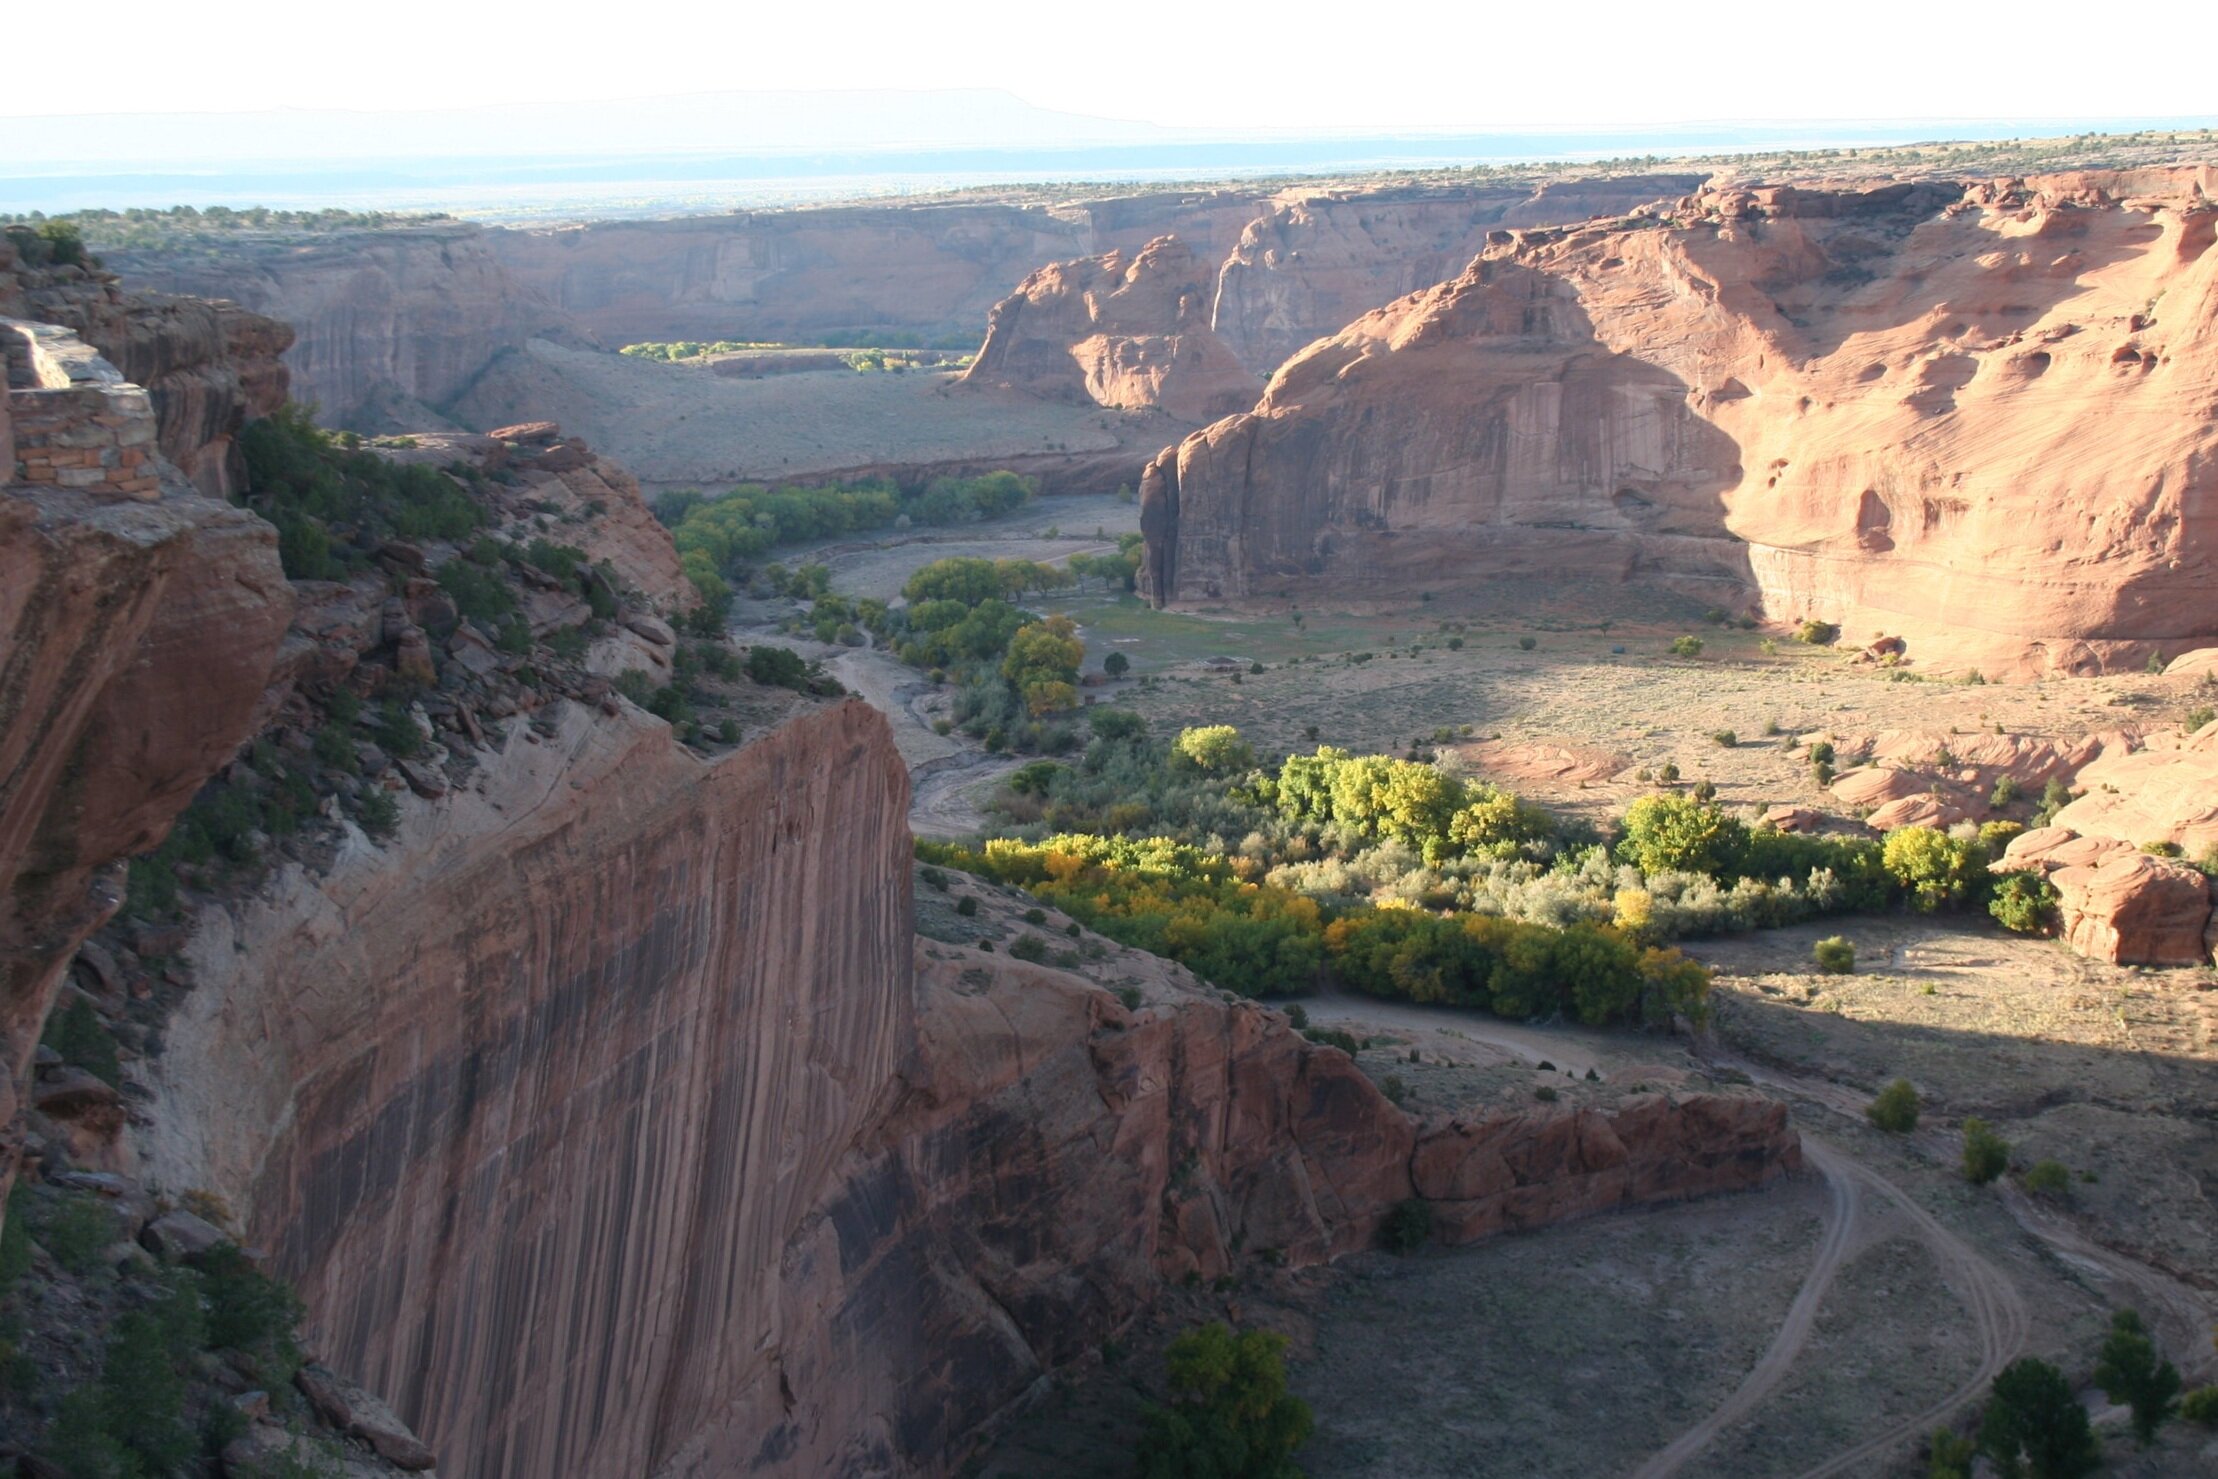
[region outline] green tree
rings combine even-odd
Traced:
[[[1103,659],[1103,672],[1112,678],[1121,678],[1129,671],[1130,663],[1126,655],[1120,652],[1112,652]]]
[[[1747,828],[1720,807],[1676,792],[1660,792],[1635,800],[1623,819],[1624,835],[1618,846],[1619,857],[1649,874],[1680,870],[1714,877],[1734,873],[1747,847]]]
[[[1927,1479],[1971,1479],[1972,1466],[1978,1451],[1975,1441],[1941,1428],[1933,1434],[1929,1442]]]
[[[1137,1454],[1139,1479],[1298,1479],[1303,1472],[1291,1457],[1314,1429],[1309,1405],[1287,1392],[1283,1361],[1285,1337],[1256,1330],[1239,1335],[1219,1322],[1188,1331],[1171,1344],[1168,1354],[1170,1405],[1147,1412]]]
[[[1222,775],[1244,770],[1254,764],[1253,751],[1234,726],[1228,725],[1188,727],[1180,732],[1173,744],[1174,754],[1205,774]]]
[[[2058,1367],[2028,1356],[2012,1363],[1997,1376],[1979,1431],[1978,1450],[1992,1460],[2003,1479],[2083,1479],[2100,1467],[2100,1455],[2087,1414]]]
[[[2135,1309],[2115,1311],[2094,1372],[2094,1381],[2112,1401],[2129,1405],[2134,1434],[2143,1447],[2152,1442],[2158,1429],[2179,1411],[2182,1380],[2175,1366],[2160,1355]]]
[[[1076,706],[1075,684],[1085,649],[1077,637],[1075,623],[1067,616],[1057,615],[1019,628],[1012,637],[1000,672],[1024,698],[1034,717]]]

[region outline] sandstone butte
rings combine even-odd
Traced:
[[[1158,604],[1236,598],[1297,584],[1351,594],[1466,585],[1506,576],[1657,580],[1780,620],[1831,620],[1856,639],[1900,633],[1914,661],[1977,665],[1992,674],[2100,670],[2218,634],[2218,258],[2209,168],[1852,189],[1706,189],[1665,208],[1578,228],[1500,233],[1460,276],[1375,310],[1279,367],[1253,411],[1208,426],[1157,457],[1143,480],[1144,586]]]
[[[959,383],[1008,389],[1128,410],[1156,408],[1189,423],[1206,423],[1252,404],[1261,386],[1210,328],[1213,275],[1184,242],[1168,236],[1153,239],[1138,251],[1052,264],[1033,273],[991,310],[984,344]]]
[[[26,1122],[84,1166],[219,1197],[306,1297],[312,1346],[382,1394],[428,1449],[336,1378],[313,1373],[320,1403],[416,1464],[518,1479],[730,1474],[953,1473],[980,1425],[1127,1322],[1168,1279],[1223,1270],[1240,1249],[1274,1248],[1303,1264],[1365,1246],[1399,1199],[1433,1197],[1454,1240],[1636,1203],[1759,1185],[1801,1163],[1783,1107],[1751,1094],[1632,1095],[1613,1111],[1538,1108],[1467,1122],[1406,1116],[1337,1050],[1307,1043],[1275,1012],[1221,1001],[1166,965],[1137,1010],[1079,977],[916,940],[904,770],[883,717],[859,702],[800,703],[739,749],[704,755],[593,679],[485,689],[464,632],[435,647],[418,621],[440,598],[409,547],[388,543],[369,585],[283,581],[269,528],[168,473],[154,497],[0,490],[8,708],[0,711],[0,877],[15,904],[3,939],[11,1165]],[[160,1050],[131,1064],[141,1112],[55,1122],[19,1106],[41,1020],[71,953],[115,906],[117,863],[160,838],[186,800],[277,712],[297,731],[296,686],[423,663],[439,681],[438,763],[405,768],[394,837],[376,846],[356,831],[236,892],[204,895],[158,945],[190,988],[171,1005]],[[669,576],[629,480],[545,424],[416,451],[516,474],[483,497],[577,499],[632,602]],[[660,618],[627,604],[623,640],[668,647]],[[584,619],[532,596],[535,631]],[[114,973],[112,955],[83,953],[84,971]]]

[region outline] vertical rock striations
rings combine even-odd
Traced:
[[[778,1254],[862,1130],[903,1054],[912,1018],[906,776],[877,712],[853,702],[808,713],[714,762],[694,757],[655,719],[558,701],[552,722],[511,721],[473,785],[409,815],[388,849],[354,848],[318,877],[288,866],[261,895],[204,917],[187,952],[198,986],[168,1028],[146,1168],[165,1185],[220,1191],[300,1286],[331,1356],[387,1396],[451,1467],[482,1477],[647,1474],[762,1379],[790,1327],[815,1315],[780,1298]]]

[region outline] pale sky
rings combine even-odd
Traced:
[[[471,0],[378,0],[365,4],[262,0],[110,0],[96,7],[35,3],[10,7],[9,50],[44,62],[10,69],[0,116],[315,108],[407,110],[749,90],[1004,87],[1037,106],[1178,127],[1239,130],[1606,126],[1697,120],[2119,118],[2218,112],[2209,61],[2218,51],[2218,6],[2207,0],[2146,0],[2130,6],[1964,3],[1959,0],[1706,0],[1696,5],[1610,0],[1338,0],[1330,6],[1302,3],[1102,5],[1059,0],[667,0],[490,6]]]

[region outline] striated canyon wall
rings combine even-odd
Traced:
[[[1442,186],[1384,191],[1166,191],[1029,206],[990,202],[844,206],[534,229],[483,228],[455,221],[294,237],[240,233],[165,248],[109,248],[108,261],[138,286],[232,300],[292,325],[298,337],[288,357],[297,398],[318,404],[324,422],[365,431],[419,430],[437,425],[486,367],[537,337],[583,346],[680,339],[860,343],[918,340],[967,345],[1011,287],[1046,265],[1113,252],[1136,254],[1157,236],[1177,235],[1203,265],[1202,311],[1259,375],[1292,350],[1400,292],[1454,272],[1476,249],[1469,239],[1492,226],[1578,220],[1692,189],[1693,177],[1643,177],[1534,186]]]
[[[292,337],[287,357],[293,398],[316,405],[324,423],[372,432],[418,430],[442,424],[437,410],[461,394],[495,357],[539,337],[586,344],[591,338],[535,288],[514,278],[488,247],[488,232],[470,225],[448,223],[340,233],[303,240],[243,238],[218,250],[109,250],[104,260],[134,284],[163,292],[231,300],[290,326]]]
[[[1148,587],[1159,602],[1239,595],[1292,575],[1354,591],[1578,570],[1702,582],[1721,605],[1732,586],[1772,618],[1821,617],[1862,638],[1881,631],[1907,636],[1914,656],[1988,664],[1990,671],[2096,670],[2218,632],[2218,257],[2208,169],[1862,190],[1719,189],[1623,222],[1500,236],[1461,276],[1372,313],[1281,367],[1253,412],[1208,427],[1153,463],[1144,488]]]

